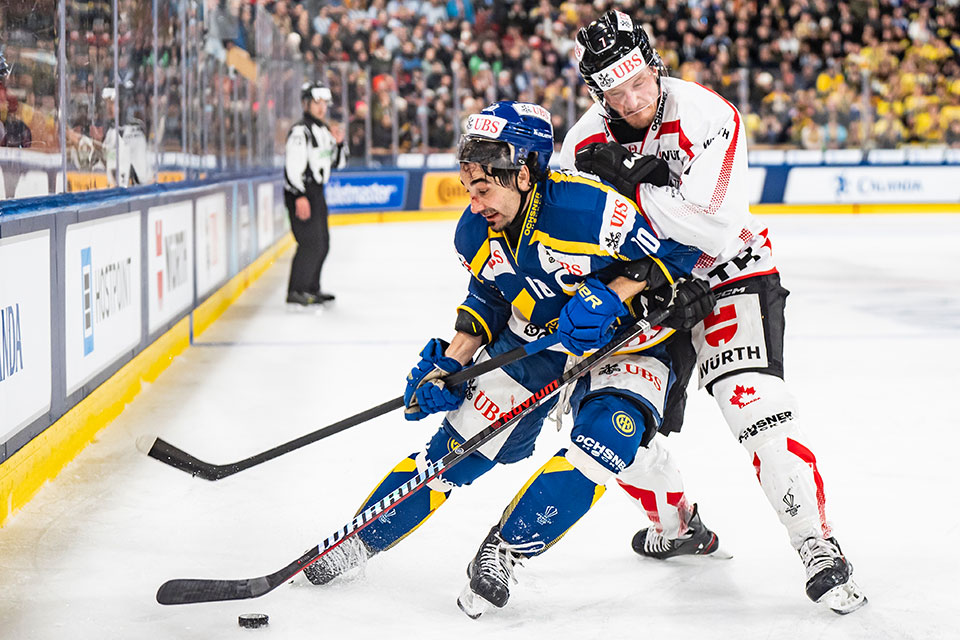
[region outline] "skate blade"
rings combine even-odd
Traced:
[[[840,615],[845,615],[853,612],[864,606],[868,601],[865,595],[856,583],[850,578],[846,583],[836,586],[825,593],[817,602],[828,607],[834,612]]]
[[[733,553],[729,551],[723,546],[718,546],[712,553],[684,553],[664,558],[638,553],[640,557],[660,562],[677,562],[684,563],[688,562],[695,563],[705,560],[729,560],[734,557]]]
[[[309,305],[302,305],[298,303],[287,302],[285,305],[287,313],[301,315],[318,315],[323,314],[325,303],[321,303]]]
[[[468,583],[464,588],[458,598],[457,603],[459,607],[466,615],[472,619],[477,619],[484,613],[489,610],[492,605],[487,601],[472,591]]]
[[[718,546],[718,548],[712,553],[701,556],[701,557],[710,558],[717,560],[729,560],[734,557],[733,553],[729,551],[726,547],[722,546]]]

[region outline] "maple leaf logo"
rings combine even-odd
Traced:
[[[742,408],[760,399],[759,397],[755,397],[748,399],[744,399],[748,396],[754,396],[756,393],[755,388],[751,387],[745,387],[741,385],[737,385],[734,390],[734,394],[730,399],[730,404]]]

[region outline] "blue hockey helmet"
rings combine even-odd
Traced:
[[[483,166],[501,169],[517,170],[528,164],[535,180],[546,175],[549,161],[554,149],[553,131],[550,112],[538,104],[510,101],[500,101],[485,108],[478,114],[467,117],[465,131],[460,140],[457,157],[459,163],[476,163]],[[491,145],[471,144],[480,141],[503,143],[495,146],[510,153],[489,153]]]

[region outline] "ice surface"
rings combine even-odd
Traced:
[[[684,469],[687,491],[734,558],[726,561],[691,559],[661,563],[636,557],[628,542],[646,518],[614,488],[555,548],[521,568],[507,608],[470,621],[455,606],[466,564],[507,502],[544,460],[564,445],[564,435],[545,428],[532,459],[495,470],[471,487],[456,491],[440,512],[392,551],[370,560],[364,577],[318,589],[299,580],[254,601],[163,607],[153,600],[159,584],[173,577],[242,578],[273,572],[343,524],[396,460],[422,447],[439,420],[407,423],[394,413],[216,483],[194,479],[137,452],[136,438],[155,433],[204,460],[221,463],[242,458],[397,396],[421,346],[433,335],[449,336],[466,277],[451,246],[453,223],[336,227],[323,285],[338,295],[335,304],[318,312],[290,312],[283,303],[290,256],[276,265],[75,460],[0,532],[0,637],[5,639],[274,638],[606,638],[957,638],[959,515],[955,507],[960,345],[960,216],[766,216],[778,263],[788,289],[786,375],[801,403],[802,423],[826,482],[828,514],[871,604],[841,618],[808,602],[803,593],[803,569],[759,487],[749,461],[705,392],[691,394],[684,432],[668,441]],[[268,629],[241,630],[236,616],[251,612],[270,614]]]

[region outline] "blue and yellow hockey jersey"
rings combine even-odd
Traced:
[[[619,261],[633,261],[649,256],[657,262],[670,281],[690,273],[699,254],[697,250],[670,240],[658,238],[634,202],[603,183],[566,172],[551,172],[545,180],[536,184],[527,198],[521,234],[516,247],[511,245],[504,233],[491,230],[482,216],[472,213],[469,207],[463,213],[456,229],[455,245],[462,263],[471,274],[467,297],[460,307],[474,316],[483,327],[489,341],[506,328],[527,340],[532,340],[555,328],[560,311],[584,278]],[[623,351],[637,351],[661,342],[673,331],[656,327],[628,345]]]

